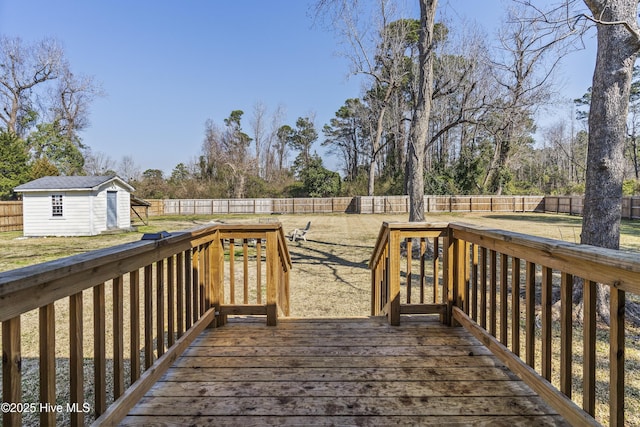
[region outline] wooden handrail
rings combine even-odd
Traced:
[[[446,224],[443,252],[443,291],[448,293],[447,315],[442,320],[466,327],[573,425],[599,425],[594,418],[596,401],[596,286],[606,286],[610,290],[609,363],[609,424],[624,426],[625,296],[627,292],[640,295],[640,254],[600,248],[459,223]],[[372,272],[372,305],[394,286],[385,282],[399,281],[400,273],[392,270],[399,262],[399,245],[393,245],[393,234],[404,229],[404,236],[418,235],[420,230],[441,232],[442,225],[419,224],[413,225],[383,223],[370,265]],[[576,352],[582,357],[582,377],[578,381],[583,387],[583,404],[579,406],[571,401],[572,392],[576,390],[572,365]],[[574,323],[573,288],[582,287],[584,298],[584,323]],[[555,353],[552,346],[554,325],[560,330],[559,351]],[[583,339],[581,353],[575,349],[574,332],[581,329]],[[392,324],[400,323],[399,315],[389,319]],[[376,314],[387,314],[382,311],[371,310]],[[540,345],[541,354],[536,352],[536,345]],[[554,293],[559,295],[558,301],[553,300]]]
[[[41,264],[0,273],[0,321],[2,325],[3,377],[2,403],[22,404],[22,373],[21,318],[32,310],[39,309],[39,348],[29,352],[39,354],[40,378],[39,397],[33,397],[40,407],[65,400],[78,411],[70,411],[66,424],[85,425],[85,411],[99,423],[117,423],[143,392],[198,334],[203,328],[223,325],[230,314],[266,315],[268,325],[276,325],[278,315],[289,315],[289,277],[291,262],[283,230],[279,223],[263,224],[213,224],[187,231],[158,236],[158,240],[143,240],[77,255]],[[55,388],[56,350],[56,310],[59,305],[68,306],[70,383],[67,396]],[[94,368],[94,402],[85,402],[83,371],[87,359],[92,359]],[[231,303],[228,297],[232,279],[237,273],[243,280],[241,304]],[[3,425],[20,425],[23,417],[19,411],[3,411]],[[232,274],[229,267],[237,255],[231,249],[233,240],[241,242],[242,260]],[[55,425],[56,412],[40,411],[40,424]],[[84,338],[93,339],[93,357],[85,353]],[[113,363],[109,371],[113,381],[107,381],[107,359],[112,357]],[[92,312],[93,322],[85,322],[87,309]],[[125,359],[129,364],[130,375],[125,379]],[[112,395],[116,405],[108,406],[107,395]],[[267,299],[255,299],[264,289]],[[112,394],[105,391],[108,383],[112,384]],[[114,338],[105,339],[108,328]],[[93,292],[90,298],[84,297],[91,288]],[[249,288],[250,276],[256,288]],[[125,316],[124,306],[130,314]]]

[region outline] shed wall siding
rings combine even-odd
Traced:
[[[117,227],[121,229],[127,229],[131,227],[130,216],[130,193],[123,187],[115,183],[111,183],[95,192],[87,191],[48,192],[31,192],[23,194],[23,208],[24,236],[30,237],[43,236],[87,236],[96,235],[107,230],[107,191],[117,191],[117,198],[118,204],[117,208],[118,218]],[[51,194],[63,194],[63,217],[52,217]]]
[[[60,192],[50,193],[46,192],[25,194],[23,199],[24,207],[24,236],[86,236],[92,234],[90,216],[90,200],[88,192]],[[51,200],[51,194],[63,194],[63,217],[52,217]]]

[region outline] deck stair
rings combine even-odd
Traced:
[[[228,324],[220,328],[206,329],[129,413],[121,425],[236,425],[241,426],[274,425],[449,425],[565,425],[563,419],[464,328],[453,328],[441,324],[436,316],[407,316],[399,327],[390,326],[384,317],[307,319],[301,318],[280,319],[277,327],[266,327],[264,319],[230,318]]]

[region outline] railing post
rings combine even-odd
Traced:
[[[390,230],[389,237],[389,290],[390,294],[388,298],[389,304],[388,318],[391,325],[395,326],[399,326],[400,322],[400,243],[399,232],[395,230]]]
[[[2,322],[2,354],[3,362],[2,369],[3,377],[2,382],[3,386],[2,403],[22,403],[21,370],[21,339],[20,316],[16,317]],[[2,417],[4,426],[22,425],[21,411],[3,411]]]
[[[219,314],[221,305],[224,300],[224,274],[223,276],[224,254],[223,241],[220,230],[216,230],[211,245],[211,292],[211,304],[214,308],[215,312]],[[225,324],[227,320],[226,315],[217,314],[216,319],[215,326],[221,326]]]
[[[449,301],[450,310],[455,306],[468,313],[467,298],[468,293],[466,289],[467,275],[466,263],[468,259],[468,245],[463,241],[454,238],[449,233],[450,242],[448,246],[449,257],[451,261],[449,273],[450,278]],[[449,320],[452,321],[452,316]]]
[[[444,239],[443,256],[443,301],[446,301],[447,307],[444,323],[451,326],[453,317],[452,313],[455,295],[454,290],[455,277],[454,276],[455,267],[454,252],[455,254],[452,234],[452,230],[447,227],[447,233]]]
[[[267,326],[276,326],[277,324],[278,309],[277,304],[278,282],[279,278],[278,267],[277,231],[273,230],[269,230],[266,234],[266,287],[267,299],[266,303],[267,319]]]

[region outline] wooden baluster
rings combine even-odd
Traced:
[[[129,273],[130,291],[130,365],[130,371],[131,385],[140,377],[140,326],[140,304],[139,281],[139,270],[136,270]]]
[[[471,271],[469,267],[469,263],[471,260],[471,243],[467,242],[464,242],[464,249],[462,262],[464,271],[463,292],[462,294],[463,300],[464,311],[468,316],[470,312],[470,279]]]
[[[561,305],[561,318],[560,322],[561,330],[561,344],[560,367],[560,388],[563,393],[570,398],[572,394],[572,352],[573,348],[572,343],[573,338],[572,334],[573,328],[572,308],[573,308],[572,294],[573,290],[573,275],[563,272],[561,276],[561,287],[560,291]]]
[[[290,269],[288,265],[287,267],[286,266],[287,270],[283,272],[284,278],[284,287],[285,291],[286,303],[284,311],[285,316],[290,316]],[[282,262],[285,263],[284,259]]]
[[[502,253],[500,256],[500,342],[506,346],[508,343],[508,269],[508,255]]]
[[[551,377],[552,345],[552,315],[551,311],[552,301],[552,280],[553,272],[551,268],[547,267],[543,267],[542,272],[542,315],[542,341],[541,345],[542,353],[542,358],[541,373],[544,378],[550,381]]]
[[[144,267],[144,320],[145,364],[145,371],[149,369],[152,365],[154,360],[153,339],[153,265],[151,264]]]
[[[484,247],[480,247],[480,255],[481,262],[480,267],[481,271],[480,276],[480,324],[482,328],[486,329],[487,325],[487,272],[488,250]]]
[[[114,400],[123,394],[125,389],[124,382],[124,360],[123,356],[124,348],[124,313],[123,304],[124,300],[123,293],[123,277],[120,276],[112,280],[113,312],[113,381]]]
[[[200,275],[200,258],[202,254],[201,251],[201,246],[197,246],[199,247],[193,249],[192,262],[191,268],[192,274],[191,292],[192,300],[192,322],[196,323],[199,317],[199,312],[200,308],[199,301],[199,288],[201,279]]]
[[[230,300],[230,304],[235,304],[235,250],[234,239],[229,239],[229,263],[230,267],[229,278]],[[272,255],[267,256],[273,256]]]
[[[490,262],[490,299],[489,306],[490,314],[489,331],[492,336],[496,337],[497,325],[497,253],[493,250],[489,250]]]
[[[535,295],[536,273],[536,267],[534,263],[527,261],[526,266],[526,281],[525,285],[526,289],[525,306],[526,304],[525,311],[526,345],[526,363],[531,367],[535,369]]]
[[[209,253],[208,248],[209,244],[206,243],[200,246],[199,265],[199,281],[198,286],[199,300],[199,304],[198,319],[203,315],[207,308],[208,300],[208,294],[207,290],[208,286],[208,277],[209,277],[207,269],[208,263],[208,257]]]
[[[257,300],[257,304],[262,304],[262,270],[261,265],[262,267],[262,239],[257,237],[256,242],[256,271],[257,297],[256,295]]]
[[[244,238],[243,241],[243,294],[244,292],[243,301],[244,304],[248,304],[249,288],[249,275],[248,252],[248,239]]]
[[[424,305],[425,299],[425,282],[426,278],[425,269],[425,258],[426,246],[425,239],[423,236],[420,240],[420,273],[419,277],[420,289],[420,303]]]
[[[175,279],[174,256],[167,258],[167,309],[167,346],[168,348],[174,345],[175,341],[175,314],[176,310],[175,297]]]
[[[512,285],[512,321],[511,319],[512,327],[512,351],[516,356],[520,356],[520,332],[521,334],[520,322],[520,259],[512,256],[512,273],[511,277]]]
[[[94,338],[94,397],[96,416],[102,414],[106,409],[106,355],[105,332],[106,328],[105,317],[105,285],[103,283],[94,287],[93,290]]]
[[[413,279],[412,274],[412,251],[413,247],[412,238],[406,238],[405,240],[406,244],[407,258],[406,284],[406,298],[407,304],[411,304],[411,291]]]
[[[164,354],[164,260],[158,260],[156,263],[156,346],[158,350],[158,358]]]
[[[593,281],[583,280],[583,305],[584,309],[583,346],[583,409],[588,413],[593,416],[595,415],[596,391],[596,347],[597,343],[596,330],[596,288],[597,284]]]
[[[457,239],[453,239],[453,274],[454,272],[453,281],[453,286],[451,289],[454,305],[464,311],[466,303],[464,300],[465,274],[465,259],[466,261],[465,252],[466,242]]]
[[[84,398],[84,392],[83,387],[84,383],[83,364],[83,297],[82,292],[69,296],[69,331],[70,353],[69,366],[70,388],[70,404],[76,404],[78,409],[83,408]],[[84,425],[84,412],[81,410],[71,412],[71,426],[80,426]]]
[[[610,426],[624,426],[624,374],[625,370],[624,366],[625,358],[625,329],[624,325],[625,319],[625,291],[618,289],[618,283],[614,283],[610,288],[610,381],[609,385],[610,407]]]
[[[193,298],[192,293],[193,287],[192,283],[193,279],[193,259],[193,250],[186,250],[184,259],[185,277],[184,287],[185,291],[185,331],[189,330],[192,324]]]
[[[386,305],[388,300],[389,290],[389,248],[388,250],[389,241],[385,246],[384,254],[383,269],[383,274],[382,278],[383,282],[381,290],[381,302],[380,306],[381,312]],[[388,317],[388,313],[384,314]]]
[[[3,385],[2,402],[7,403],[22,403],[22,383],[21,366],[22,362],[21,353],[21,328],[20,315],[11,319],[2,322],[2,356],[3,360],[2,369],[3,374],[2,381]],[[10,426],[18,426],[22,424],[22,416],[20,411],[4,411],[2,415],[3,417],[3,425]]]
[[[439,300],[438,295],[438,291],[440,282],[439,273],[439,263],[440,259],[439,248],[439,237],[434,237],[433,244],[433,288],[434,286],[433,294],[433,303],[443,302],[447,302],[443,300]]]
[[[472,249],[471,287],[471,317],[476,323],[478,319],[478,275],[479,253],[479,248],[477,244],[473,244]]]
[[[207,242],[204,246],[202,264],[201,264],[203,271],[202,277],[201,296],[201,310],[200,317],[211,307],[212,282],[211,277],[212,277],[211,270],[211,258],[212,254],[210,248],[211,243]]]
[[[184,260],[183,253],[181,252],[176,255],[176,302],[177,326],[176,330],[178,339],[183,335],[185,330],[184,325],[185,318],[184,297]]]
[[[39,365],[40,379],[40,391],[39,395],[41,404],[56,405],[56,380],[55,357],[55,304],[51,303],[39,309],[39,345],[40,361]],[[40,425],[44,426],[49,425],[55,425],[55,411],[40,411]],[[13,425],[5,422],[4,425]]]
[[[452,311],[454,300],[456,296],[453,292],[454,283],[455,259],[454,255],[455,253],[453,241],[454,241],[451,229],[449,229],[445,238],[443,246],[443,253],[444,257],[443,262],[443,279],[442,296],[443,300],[447,305],[447,315],[445,321],[446,324],[451,325],[453,320]]]

